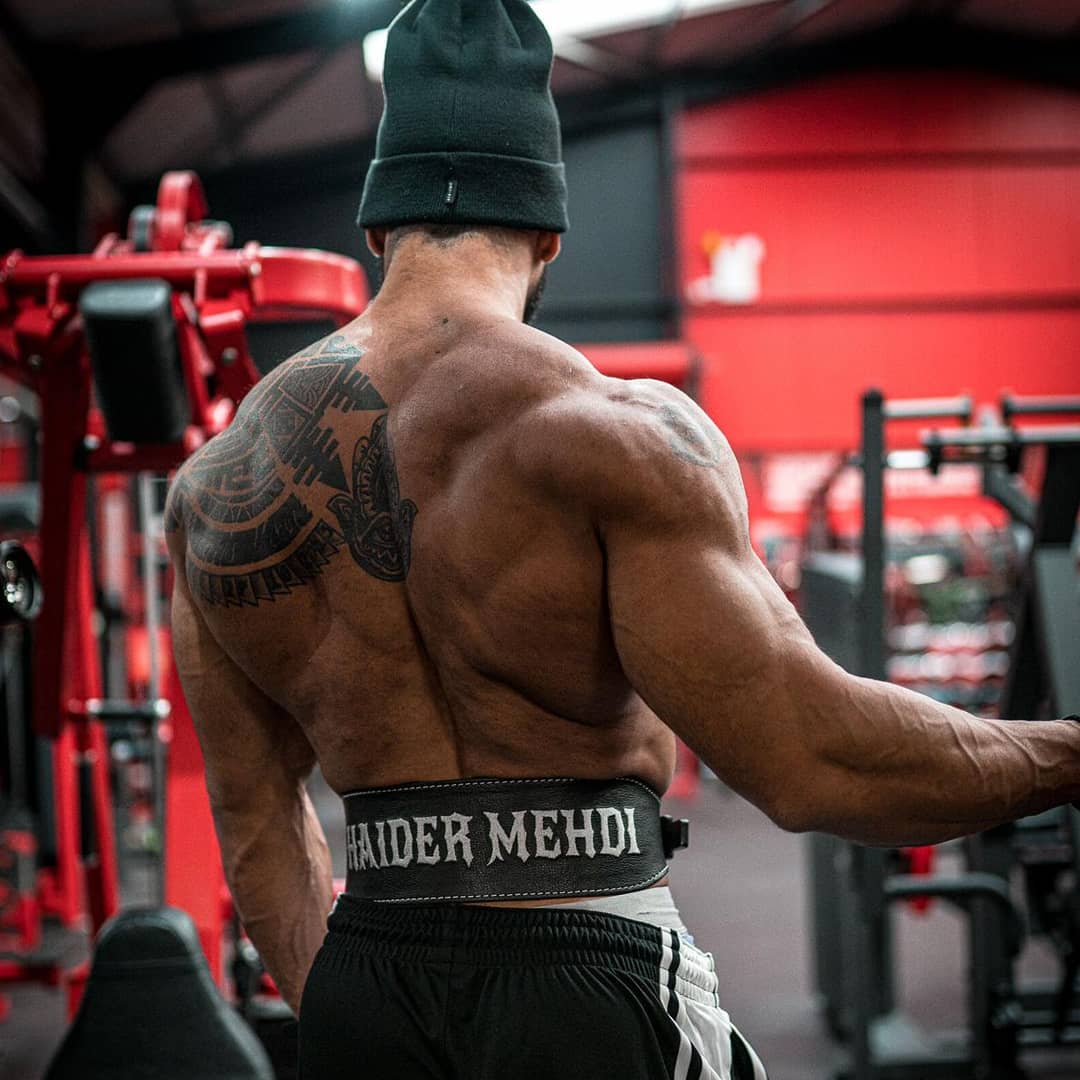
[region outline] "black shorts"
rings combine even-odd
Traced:
[[[765,1071],[719,1005],[712,959],[667,928],[603,913],[557,908],[504,909],[446,905],[388,906],[341,896],[329,918],[327,937],[315,960],[303,994],[300,1025],[300,1076],[305,1080],[549,1080],[569,1078],[765,1080]]]

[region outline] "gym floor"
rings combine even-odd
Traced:
[[[685,920],[700,946],[714,954],[721,980],[722,1003],[763,1058],[773,1080],[826,1080],[832,1076],[840,1058],[824,1033],[812,997],[804,887],[804,840],[780,831],[748,803],[708,783],[694,803],[668,802],[668,811],[692,818],[692,853],[681,853],[674,862],[673,889]],[[938,906],[927,917],[903,913],[897,919],[899,998],[904,1010],[927,1029],[960,1029],[964,1022],[965,936],[961,919]],[[63,1002],[56,992],[35,988],[15,992],[12,1012],[0,1028],[0,1076],[5,1080],[39,1080],[63,1031]],[[1074,1080],[1080,1072],[1080,1048],[1075,1051],[1030,1055],[1029,1080]],[[315,785],[314,792],[329,837],[343,835],[340,804],[323,785]],[[1048,957],[1031,948],[1022,965],[1027,976],[1051,976],[1055,968]]]

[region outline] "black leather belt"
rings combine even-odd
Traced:
[[[644,783],[630,778],[599,781],[555,778],[551,779],[477,779],[412,783],[388,788],[361,790],[345,795],[347,868],[346,893],[357,898],[382,903],[418,903],[571,898],[631,892],[656,883],[668,872],[667,860],[676,848],[688,846],[688,822],[660,816],[658,795]]]

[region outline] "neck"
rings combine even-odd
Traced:
[[[374,302],[382,308],[404,303],[412,311],[425,314],[522,319],[528,292],[530,267],[526,250],[497,250],[485,240],[464,238],[446,245],[409,238],[400,244],[389,258],[383,283]]]

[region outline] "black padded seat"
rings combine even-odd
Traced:
[[[32,532],[40,527],[40,489],[38,483],[0,484],[0,533],[6,536],[12,533]]]
[[[220,994],[211,977],[193,921],[185,912],[172,908],[126,910],[107,923],[99,935],[86,988],[78,1013],[46,1073],[46,1080],[273,1080],[274,1072],[267,1055],[254,1033]]]

